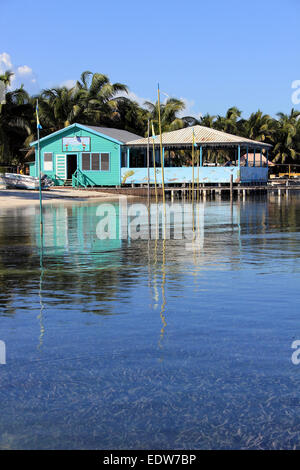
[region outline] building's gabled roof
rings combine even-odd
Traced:
[[[198,125],[193,127],[189,127],[169,132],[162,133],[162,143],[166,146],[185,146],[192,145],[193,141],[193,128],[194,130],[195,142],[199,145],[203,144],[205,146],[230,146],[243,145],[251,147],[271,147],[271,145],[253,140],[219,131],[214,129]],[[127,146],[143,146],[147,145],[147,138],[141,138],[125,142]],[[154,143],[158,145],[160,142],[160,137],[159,135],[154,138]],[[153,141],[151,137],[150,141],[151,145]]]
[[[121,145],[125,143],[128,140],[139,139],[142,137],[127,131],[113,128],[99,127],[86,125],[84,124],[75,123],[71,125],[50,134],[40,139],[40,143],[48,139],[59,135],[63,133],[67,130],[73,128],[77,128],[89,131],[99,136],[107,138],[112,141]],[[30,144],[31,147],[38,144],[37,140]]]
[[[85,127],[93,130],[103,135],[105,135],[125,144],[127,141],[132,140],[140,139],[142,137],[138,135],[125,130],[113,128],[101,127],[86,125],[85,126]]]

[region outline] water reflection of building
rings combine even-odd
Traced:
[[[91,205],[76,205],[64,206],[60,205],[45,209],[44,215],[44,226],[43,247],[47,255],[63,256],[65,254],[72,254],[72,260],[76,260],[76,254],[85,255],[87,256],[86,260],[95,263],[95,258],[92,254],[99,253],[110,252],[121,248],[121,239],[119,241],[118,224],[116,224],[117,230],[115,239],[99,239],[96,233],[96,229],[99,218],[97,215],[97,206]],[[109,222],[115,225],[115,217],[119,218],[119,204],[113,203],[114,212],[108,213],[107,217],[113,219]],[[39,246],[40,240],[39,235],[37,231],[37,242]]]

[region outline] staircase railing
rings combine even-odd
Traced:
[[[77,169],[73,175],[72,176],[72,187],[82,187],[86,188],[89,186],[95,186],[94,182],[84,174],[81,170]]]

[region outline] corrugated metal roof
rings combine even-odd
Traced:
[[[125,143],[130,140],[134,140],[141,139],[141,136],[138,135],[127,131],[125,130],[113,128],[101,127],[86,125],[84,123],[84,126],[102,134],[106,135],[120,142]]]
[[[192,145],[193,139],[193,128],[194,130],[196,144],[217,145],[250,144],[259,147],[272,147],[271,145],[234,135],[223,132],[210,128],[198,125],[193,127],[189,127],[169,132],[162,133],[162,139],[163,145],[177,146],[182,145]],[[147,138],[142,138],[138,139],[133,139],[126,142],[126,145],[135,146],[142,146],[147,145]],[[154,138],[155,144],[160,144],[160,138],[159,135]],[[152,137],[150,141],[152,145]]]

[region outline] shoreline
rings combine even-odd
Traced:
[[[119,195],[121,194],[115,195],[111,193],[103,192],[94,192],[86,190],[62,189],[50,189],[42,192],[42,200],[44,205],[72,202],[85,202],[111,200],[117,200],[125,198],[133,198],[137,196]],[[39,204],[39,191],[22,189],[7,189],[3,190],[0,190],[0,211],[4,209],[13,209],[13,208],[34,206]]]

